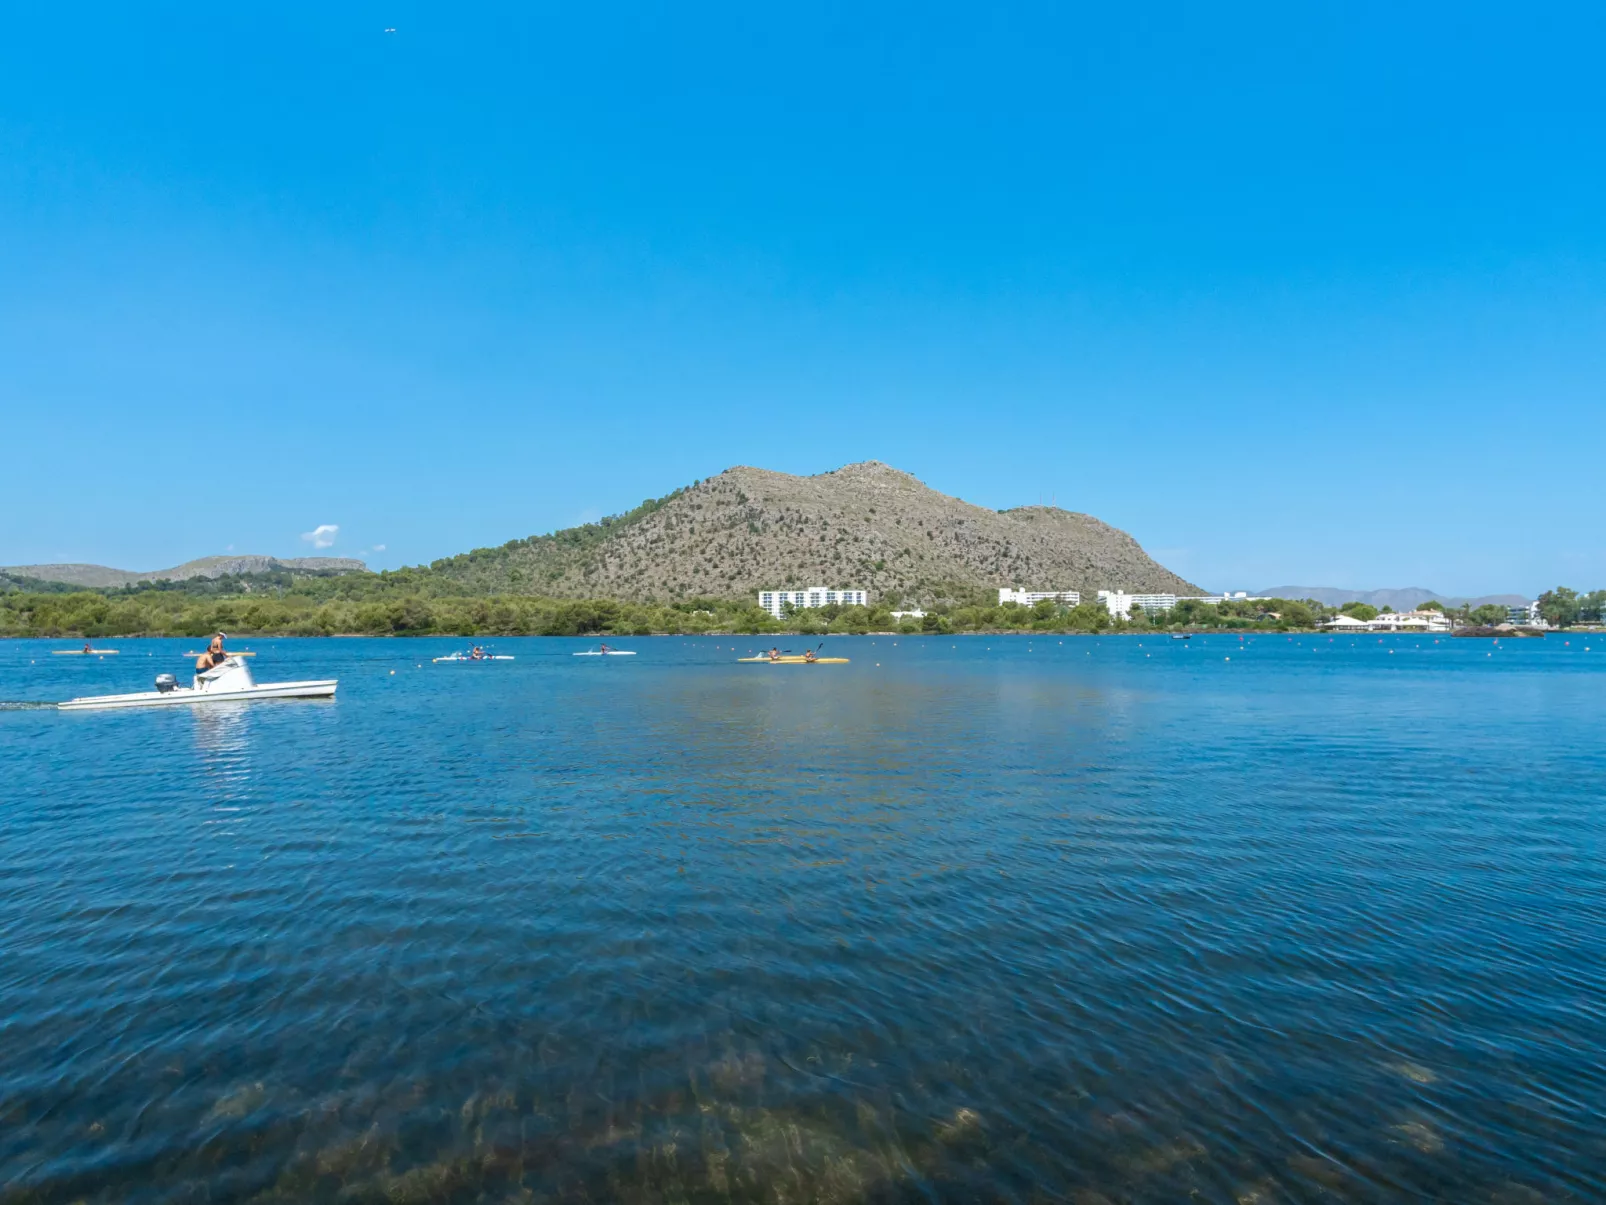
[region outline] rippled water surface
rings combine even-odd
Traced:
[[[572,658],[581,641],[504,640],[514,663],[431,665],[448,641],[256,641],[259,680],[339,676],[339,699],[116,713],[0,711],[0,1201],[980,1200],[1537,1202],[1606,1200],[1606,640],[1292,639],[1262,637],[834,640],[846,667],[734,665],[755,640],[638,639],[636,658]],[[118,658],[52,658],[45,642],[0,642],[0,699],[22,702],[143,688],[193,642],[120,640]]]

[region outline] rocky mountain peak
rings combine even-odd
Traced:
[[[1200,590],[1153,562],[1129,535],[1088,516],[1041,506],[1000,513],[941,494],[893,466],[871,459],[812,476],[796,476],[751,466],[737,466],[613,520],[436,562],[432,569],[478,591],[506,589],[565,597],[609,596],[632,600],[745,596],[767,588],[816,585],[865,588],[875,599],[894,596],[910,601],[986,594],[1000,586],[1082,591],[1090,599],[1098,588],[1196,593]]]

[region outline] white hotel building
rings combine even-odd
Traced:
[[[866,606],[867,602],[867,591],[860,589],[832,589],[824,587],[812,587],[801,590],[771,590],[761,591],[758,596],[760,607],[777,619],[783,618],[783,605],[789,603],[796,609],[817,608],[832,604]]]
[[[1134,606],[1150,615],[1171,609],[1180,601],[1187,600],[1208,603],[1251,599],[1247,592],[1226,593],[1212,596],[1180,596],[1169,593],[1127,593],[1123,591],[1098,590],[1096,598],[1114,618],[1128,619]],[[1020,589],[998,588],[998,605],[1014,602],[1024,606],[1030,606],[1043,599],[1049,599],[1073,607],[1079,604],[1081,597],[1078,591],[1029,591]]]
[[[1098,601],[1104,604],[1112,617],[1129,618],[1133,607],[1137,607],[1150,615],[1169,610],[1180,601],[1195,601],[1210,604],[1218,604],[1224,601],[1248,600],[1252,597],[1243,591],[1212,596],[1179,596],[1168,593],[1144,594],[1129,594],[1122,591],[1099,590],[1097,595]]]
[[[1081,597],[1079,591],[1029,591],[1020,589],[998,588],[998,604],[1003,605],[1012,602],[1025,606],[1030,606],[1041,600],[1047,599],[1056,601],[1072,607],[1078,605]]]

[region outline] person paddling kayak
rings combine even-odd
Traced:
[[[779,661],[781,654],[777,646],[773,646],[768,655],[771,661]]]
[[[197,659],[195,673],[199,674],[224,663],[228,656],[224,649],[225,634],[218,632],[212,638],[206,652],[202,653]]]

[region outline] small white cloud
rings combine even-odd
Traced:
[[[376,544],[372,547],[374,552],[382,552],[386,551],[386,545],[381,543],[382,544]]]
[[[324,549],[334,546],[340,527],[336,524],[320,524],[313,531],[302,533],[300,538],[304,541],[311,543],[314,549]]]

